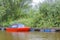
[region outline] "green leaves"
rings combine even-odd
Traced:
[[[29,6],[29,3],[31,3],[31,0],[13,0],[15,1],[11,0],[1,0],[0,3],[0,24],[5,26],[9,26],[10,24],[15,23],[15,21],[18,23],[22,23],[28,26],[33,27],[41,27],[39,28],[44,27],[60,27],[60,1],[57,1],[53,3],[51,2],[47,3],[45,2],[41,4],[40,5],[39,9],[37,10],[31,8],[31,6]]]
[[[59,14],[60,14],[59,10],[60,12],[60,5],[59,7],[60,4],[56,3],[51,5],[52,4],[43,3],[40,7],[40,13],[38,14],[44,14],[42,16],[37,19],[42,19],[39,21],[37,23],[38,28],[40,26],[41,27],[45,26],[43,27],[59,27],[60,23],[60,21],[57,23],[56,23],[58,19],[60,20],[58,17],[60,16]],[[43,18],[41,18],[41,17],[42,17]]]

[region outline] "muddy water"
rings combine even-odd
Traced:
[[[10,33],[2,31],[0,31],[0,40],[60,40],[60,33],[59,32],[55,33],[55,32],[50,33],[40,32],[14,32]]]

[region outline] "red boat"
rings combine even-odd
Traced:
[[[7,30],[5,31],[10,32],[26,32],[30,31],[30,28],[26,26],[25,26],[22,24],[14,24],[9,27],[5,29]]]
[[[30,31],[30,28],[26,27],[24,28],[6,28],[6,31],[9,32],[26,32]]]

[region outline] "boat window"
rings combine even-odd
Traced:
[[[13,28],[17,28],[17,25],[12,25],[11,27]]]

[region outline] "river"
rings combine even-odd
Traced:
[[[60,40],[60,33],[58,32],[53,32],[52,33],[50,32],[51,33],[46,32],[48,33],[44,32],[12,32],[8,33],[10,32],[0,31],[0,40]]]

